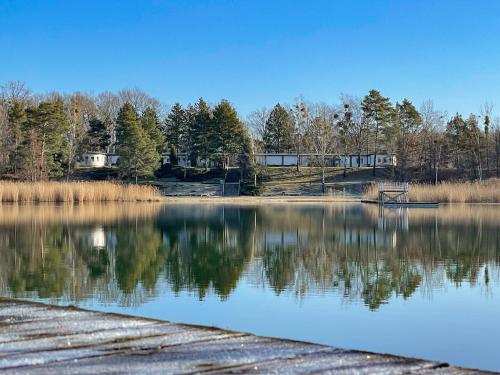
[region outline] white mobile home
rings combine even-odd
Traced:
[[[264,166],[292,166],[297,165],[297,161],[299,162],[299,166],[314,166],[319,164],[319,160],[323,157],[318,154],[309,153],[305,154],[279,153],[256,153],[255,156],[256,164]],[[326,165],[334,167],[338,165],[339,159],[338,155],[334,154],[325,154],[324,157],[325,157]]]
[[[396,165],[396,160],[395,156],[390,155],[385,152],[377,153],[376,162],[374,154],[349,155],[327,154],[324,155],[326,161],[326,165],[332,167],[342,167],[346,166],[350,168],[365,167],[372,167],[375,161],[377,166],[381,166],[379,167]],[[323,156],[320,154],[309,153],[305,154],[277,153],[255,153],[256,164],[264,166],[292,166],[297,165],[297,159],[299,162],[299,166],[317,166],[322,158]]]
[[[98,152],[86,152],[79,158],[78,166],[82,167],[86,167],[101,168],[109,166],[116,166],[118,160],[120,156],[118,154]]]
[[[106,153],[92,152],[87,152],[82,155],[80,162],[80,166],[87,167],[93,167],[97,168],[105,166],[107,162],[107,158]]]

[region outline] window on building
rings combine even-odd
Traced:
[[[94,161],[94,157],[92,155],[91,160],[92,161]]]

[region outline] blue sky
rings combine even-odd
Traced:
[[[201,95],[213,103],[222,98],[229,99],[244,116],[254,109],[280,102],[291,102],[300,94],[313,101],[336,102],[341,92],[362,96],[374,87],[394,101],[407,97],[417,105],[431,97],[438,107],[450,112],[475,113],[486,99],[494,103],[498,113],[500,108],[500,1],[496,0],[363,0],[338,1],[332,0],[250,0],[162,1],[158,0],[104,1],[0,0],[0,82],[23,80],[36,92],[58,91],[69,92],[77,90],[96,93],[128,87],[139,87],[169,104],[194,102]]]

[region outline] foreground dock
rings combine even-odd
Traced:
[[[0,373],[64,374],[151,373],[282,373],[290,374],[301,373],[369,373],[398,374],[402,373],[423,374],[479,374],[483,372],[452,367],[445,363],[341,349],[308,343],[262,337],[249,334],[205,327],[89,311],[71,307],[61,307],[0,298]]]

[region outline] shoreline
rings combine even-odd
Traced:
[[[209,197],[187,196],[178,196],[172,197],[162,197],[161,202],[167,203],[186,204],[198,203],[211,204],[273,204],[294,203],[298,203],[302,204],[307,203],[319,204],[332,203],[361,203],[361,198],[332,197],[324,196],[245,196],[225,197],[213,196]]]

